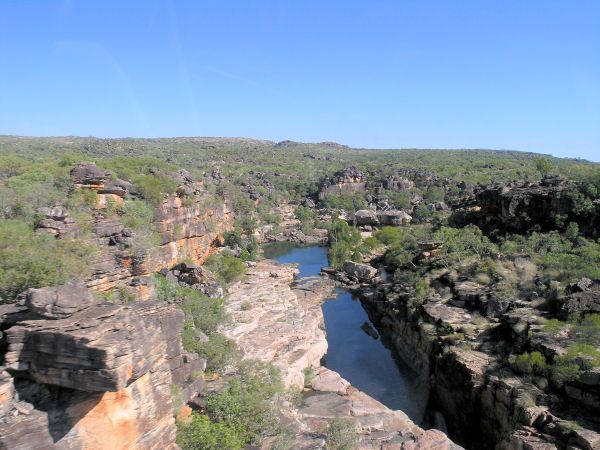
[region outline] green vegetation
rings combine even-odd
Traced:
[[[90,261],[93,257],[94,246],[75,240],[58,240],[51,236],[33,232],[29,225],[19,220],[5,220],[0,223],[0,301],[13,301],[17,295],[28,288],[36,288],[63,284],[74,279],[84,279],[91,274]]]
[[[534,157],[535,168],[539,172],[543,178],[544,177],[550,174],[554,169],[554,165],[550,159],[542,156]]]
[[[239,258],[243,261],[255,260],[258,256],[259,246],[256,240],[253,236],[245,237],[243,230],[239,227],[237,227],[233,230],[225,233],[224,236],[225,245],[234,249],[239,247],[240,251],[240,255]]]
[[[354,450],[358,448],[359,440],[355,422],[351,419],[335,418],[329,422],[326,441],[326,449],[337,450]]]
[[[567,353],[556,357],[554,363],[551,367],[551,376],[556,382],[561,383],[568,381],[572,381],[578,378],[582,371],[600,366],[600,351],[593,345],[582,343],[572,344],[568,349]]]
[[[155,281],[158,300],[178,304],[185,315],[184,329],[182,336],[182,342],[185,350],[193,353],[197,353],[207,359],[209,369],[213,371],[221,371],[230,364],[239,356],[234,342],[217,332],[218,326],[226,322],[228,318],[225,312],[223,299],[216,299],[208,297],[197,290],[169,282],[163,276],[157,275]]]
[[[275,404],[273,400],[275,396],[283,391],[279,373],[272,365],[254,361],[243,361],[239,364],[237,375],[229,380],[227,388],[208,397],[206,410],[208,415],[215,421],[224,423],[238,431],[246,443],[254,443],[261,434],[274,434],[277,429],[277,421],[275,413]]]
[[[330,264],[336,268],[340,267],[346,260],[359,261],[364,250],[361,244],[361,237],[359,231],[355,228],[349,226],[347,222],[336,218],[331,224],[329,228],[329,243],[330,241],[329,256]]]
[[[521,372],[527,374],[536,374],[543,375],[546,370],[546,358],[539,352],[535,351],[530,353],[524,353],[515,358],[514,364],[517,369]]]
[[[184,450],[236,450],[244,448],[245,442],[243,434],[233,427],[223,422],[213,422],[208,416],[193,412],[190,423],[186,423],[178,422],[177,444]]]
[[[226,388],[217,393],[213,393],[206,400],[206,414],[193,413],[189,423],[178,422],[178,444],[184,449],[224,449],[228,450],[240,449],[250,444],[256,444],[260,436],[282,434],[276,416],[276,396],[284,392],[278,371],[271,365],[255,361],[242,361],[237,369],[236,375],[230,378]]]
[[[308,235],[312,234],[315,228],[315,223],[317,214],[315,209],[302,206],[297,206],[294,212],[295,216],[301,223],[301,230],[304,234]]]
[[[223,253],[216,255],[212,255],[206,260],[205,265],[216,277],[224,286],[240,278],[245,273],[246,267],[242,259]]]
[[[343,209],[351,213],[353,213],[357,211],[365,208],[367,204],[362,194],[354,194],[342,193],[338,195],[328,195],[324,198],[322,203],[326,208],[331,209]]]

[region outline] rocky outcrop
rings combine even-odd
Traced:
[[[342,193],[362,193],[366,192],[366,187],[367,179],[365,175],[355,167],[348,167],[325,179],[321,186],[318,196],[320,201],[329,195],[338,195]]]
[[[81,233],[75,221],[70,215],[68,210],[60,206],[56,206],[52,208],[43,207],[38,209],[37,213],[40,218],[36,226],[36,232],[41,233],[46,233],[54,236],[58,238],[75,238]]]
[[[206,268],[198,265],[183,262],[175,266],[170,270],[164,268],[159,272],[166,277],[167,281],[184,285],[195,289],[212,298],[221,298],[225,295],[223,290],[213,273]]]
[[[541,312],[513,300],[512,309],[496,310],[484,317],[492,300],[484,287],[467,280],[456,280],[446,287],[438,286],[441,295],[432,292],[424,300],[416,300],[412,289],[374,277],[372,283],[351,283],[381,335],[393,343],[399,355],[413,368],[431,376],[431,406],[443,413],[453,438],[471,448],[526,449],[596,449],[600,441],[597,413],[600,409],[600,379],[594,371],[586,372],[575,382],[569,382],[560,390],[553,390],[544,377],[520,377],[504,363],[511,352],[522,354],[524,343],[530,342],[531,350],[540,351],[550,361],[557,355],[564,354],[570,342],[568,330],[558,336],[540,332]],[[592,286],[585,280],[568,289],[571,296],[588,293]],[[578,409],[567,408],[573,400],[578,402]],[[443,273],[437,272],[438,279],[445,286]]]
[[[328,239],[328,232],[324,229],[313,229],[309,234],[305,234],[302,230],[302,223],[294,215],[295,206],[291,204],[285,203],[273,210],[281,219],[280,224],[276,227],[272,224],[266,224],[258,228],[254,232],[254,238],[259,242],[293,242],[300,245],[322,245],[326,243]],[[314,202],[306,200],[304,204],[310,204],[314,207]]]
[[[544,230],[561,229],[570,222],[577,222],[583,232],[591,236],[597,236],[600,222],[600,202],[596,199],[586,199],[579,184],[571,182],[559,177],[547,177],[536,183],[528,183],[504,185],[496,185],[481,187],[461,203],[462,208],[454,214],[452,220],[456,223],[474,223],[486,230],[501,229],[516,232],[526,232],[535,226]]]
[[[359,210],[354,215],[353,221],[358,226],[400,226],[410,224],[413,218],[409,214],[402,210],[388,210],[384,211],[366,210]]]
[[[372,282],[378,275],[378,271],[373,267],[367,264],[363,264],[350,261],[346,261],[343,265],[342,269],[348,277],[356,279],[357,282]]]
[[[160,234],[160,245],[153,246],[141,254],[135,254],[126,246],[132,236],[132,231],[127,229],[117,220],[99,220],[94,225],[94,230],[101,243],[101,251],[94,266],[95,272],[88,286],[101,291],[108,291],[117,287],[129,287],[136,296],[146,300],[150,295],[147,276],[164,268],[170,269],[183,259],[188,259],[197,264],[202,264],[222,243],[222,234],[233,227],[233,214],[226,202],[216,201],[207,191],[199,190],[189,197],[169,196],[155,209],[153,225]]]
[[[397,176],[390,176],[384,180],[383,185],[385,189],[400,192],[410,189],[415,187],[415,182],[403,177]]]
[[[432,450],[436,449],[457,450],[462,448],[451,442],[443,432],[433,429],[425,431],[415,424],[401,411],[391,410],[379,402],[353,387],[337,373],[326,368],[320,367],[316,369],[310,385],[311,389],[298,408],[283,409],[282,414],[295,436],[288,448],[324,448],[326,432],[332,419],[343,420],[349,427],[353,427],[359,449],[393,449],[404,450],[415,449]],[[261,447],[267,449],[271,443],[268,439]]]
[[[562,301],[560,307],[560,313],[566,318],[572,315],[579,315],[593,313],[600,313],[600,286],[594,286],[593,281],[588,278],[583,278],[578,282],[566,287],[567,295]]]
[[[272,363],[281,370],[284,382],[287,386],[302,387],[304,383],[304,368],[317,366],[321,357],[326,353],[327,347],[326,337],[322,327],[323,319],[321,309],[321,303],[327,292],[331,291],[333,285],[314,286],[310,289],[306,285],[294,291],[290,286],[297,272],[296,268],[272,263],[267,260],[259,262],[248,270],[246,279],[231,286],[226,301],[226,308],[232,319],[232,323],[223,330],[224,334],[235,341],[245,357]]]
[[[380,224],[384,226],[399,226],[406,225],[410,224],[412,220],[412,216],[402,210],[390,210],[386,211],[383,211],[376,213]]]
[[[77,312],[84,310],[97,303],[92,294],[83,283],[75,282],[67,285],[52,287],[48,287],[37,289],[29,289],[23,295],[25,299],[25,306],[33,313],[45,319],[62,319],[70,316]]]
[[[171,305],[143,302],[128,306],[97,302],[82,284],[27,291],[24,306],[16,304],[4,306],[1,325],[6,337],[7,345],[0,374],[0,448],[21,449],[39,448],[74,449],[80,448],[93,449],[117,448],[128,449],[175,449],[175,428],[170,388],[173,382],[178,383],[190,397],[202,389],[205,361],[185,353],[181,347],[181,335],[183,328],[183,313]]]

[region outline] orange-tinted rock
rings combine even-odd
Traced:
[[[141,257],[133,258],[128,250],[122,250],[116,245],[103,245],[94,265],[94,274],[87,284],[91,288],[106,292],[119,287],[126,287],[141,300],[151,298],[152,291],[148,283],[143,282],[144,278],[164,268],[170,268],[184,259],[188,259],[200,265],[223,244],[223,232],[233,229],[233,213],[226,202],[216,200],[206,191],[199,192],[183,199],[175,195],[169,196],[155,210],[154,225],[161,236],[161,245],[151,248]],[[111,220],[100,220],[93,226],[100,238],[109,238],[124,229]]]
[[[0,316],[0,324],[6,330],[8,346],[5,362],[10,371],[0,371],[0,448],[21,449],[176,449],[176,432],[170,388],[173,382],[179,385],[185,400],[196,394],[204,385],[202,374],[207,361],[182,350],[183,313],[174,305],[156,302],[143,302],[130,305],[94,304],[82,310],[63,308],[61,318],[33,319],[15,306]],[[73,288],[70,298],[80,294],[80,288]]]

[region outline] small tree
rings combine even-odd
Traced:
[[[540,173],[542,177],[544,177],[550,174],[553,170],[555,168],[553,162],[548,158],[539,156],[534,159],[535,163],[536,170]]]

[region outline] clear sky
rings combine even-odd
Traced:
[[[132,136],[241,136],[275,140],[334,141],[359,147],[478,148],[513,149],[600,160],[600,1],[446,0],[379,1],[375,0],[203,1],[52,1],[0,0],[0,133],[27,135],[93,135],[103,137]]]

